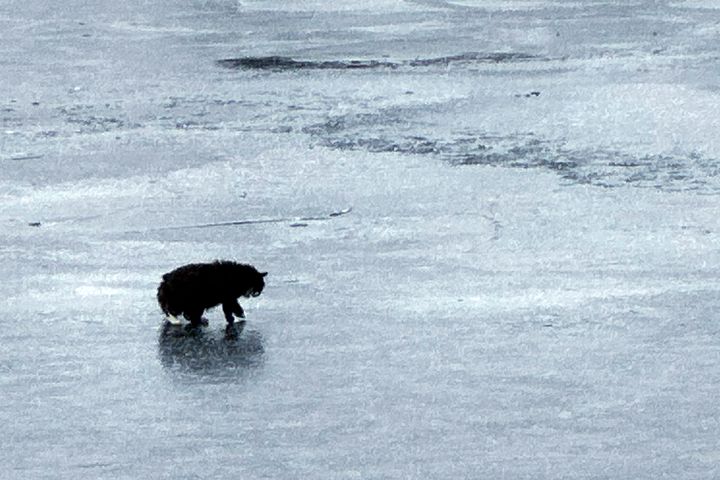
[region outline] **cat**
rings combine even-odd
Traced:
[[[198,263],[185,265],[163,275],[157,294],[158,303],[170,323],[179,324],[177,316],[182,315],[195,327],[208,322],[201,317],[204,311],[221,304],[228,325],[232,326],[236,317],[244,318],[244,312],[237,300],[240,297],[258,297],[264,289],[267,272],[260,272],[250,265],[217,260],[211,263]]]

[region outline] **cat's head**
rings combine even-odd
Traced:
[[[254,277],[251,282],[250,287],[243,296],[248,297],[255,297],[259,296],[262,292],[264,288],[265,284],[264,279],[268,272],[258,272]]]

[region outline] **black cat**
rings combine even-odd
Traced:
[[[233,324],[236,316],[244,319],[244,311],[237,301],[239,297],[256,297],[260,295],[265,285],[264,278],[268,272],[259,272],[253,266],[229,261],[217,261],[210,263],[188,264],[163,275],[157,294],[157,298],[161,308],[171,323],[179,323],[177,316],[181,314],[196,327],[203,322],[202,315],[205,310],[222,304],[224,315],[229,325]]]

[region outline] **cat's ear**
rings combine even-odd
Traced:
[[[264,277],[268,275],[268,272],[260,272],[261,276]]]

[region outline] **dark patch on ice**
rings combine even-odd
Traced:
[[[121,118],[119,108],[111,106],[110,104],[100,105],[74,104],[60,107],[57,110],[60,115],[65,117],[65,121],[73,127],[77,133],[102,133],[125,128],[136,128],[141,125],[132,123],[126,118]]]
[[[538,91],[531,91],[531,92],[523,94],[517,94],[514,96],[518,98],[523,97],[528,98],[541,96],[539,95],[542,93]]]
[[[217,332],[204,327],[198,328],[189,328],[185,325],[176,326],[166,322],[161,329],[158,342],[158,354],[163,367],[169,371],[181,374],[192,374],[219,380],[230,379],[245,375],[248,370],[255,368],[263,363],[264,349],[264,339],[258,331],[242,329],[245,322],[238,322],[235,326],[226,328],[224,332]]]
[[[473,52],[457,55],[426,59],[418,59],[403,63],[413,67],[433,66],[438,65],[445,66],[456,63],[468,63],[472,62],[487,63],[496,63],[518,61],[525,61],[539,58],[537,56],[520,52],[494,52],[484,53]]]
[[[10,160],[19,161],[27,160],[31,160],[43,158],[43,155],[26,155],[16,156],[10,157]]]
[[[199,122],[194,121],[190,121],[178,122],[174,125],[176,129],[185,130],[192,130],[215,131],[222,129],[220,126]]]
[[[494,63],[531,60],[539,57],[530,54],[518,52],[492,52],[484,53],[472,52],[463,54],[424,59],[418,59],[403,61],[369,60],[297,60],[289,57],[277,56],[253,56],[223,59],[216,61],[220,66],[233,69],[267,70],[274,71],[305,70],[323,70],[327,69],[340,70],[352,70],[386,68],[393,69],[401,67],[421,67],[444,66],[461,63]]]
[[[266,57],[247,57],[224,59],[217,61],[219,65],[227,68],[240,69],[269,70],[277,71],[288,70],[321,69],[364,69],[384,67],[389,68],[395,68],[397,64],[390,62],[353,60],[349,61],[319,61],[297,60],[288,57],[276,56],[268,56]]]
[[[501,135],[465,130],[438,135],[436,127],[422,123],[413,118],[412,111],[393,110],[328,117],[324,122],[306,127],[303,131],[316,137],[322,145],[339,150],[361,150],[378,153],[391,152],[415,155],[434,155],[454,165],[485,165],[518,168],[539,168],[553,171],[570,182],[606,187],[615,187],[627,185],[665,190],[683,190],[720,191],[720,163],[717,159],[705,157],[697,153],[679,154],[637,154],[610,148],[569,148],[564,142],[544,139],[530,132]]]
[[[91,116],[79,117],[68,117],[66,122],[73,124],[77,124],[81,126],[83,131],[103,132],[122,127],[126,124],[123,120],[117,118],[111,117],[96,116],[90,115]]]

